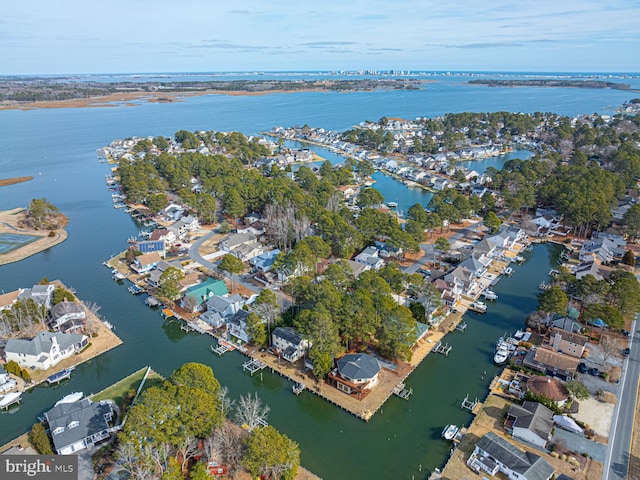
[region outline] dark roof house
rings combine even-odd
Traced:
[[[505,422],[505,429],[514,436],[513,437],[535,445],[541,448],[546,448],[551,437],[551,432],[553,428],[553,412],[543,405],[537,402],[525,401],[522,406],[516,405],[512,405],[509,410]]]

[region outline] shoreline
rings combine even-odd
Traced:
[[[16,184],[23,183],[28,181],[33,180],[33,176],[24,176],[22,177],[14,177],[10,178],[0,179],[0,187],[8,186]]]
[[[65,241],[68,237],[67,231],[63,228],[48,231],[25,229],[18,226],[18,219],[23,216],[24,208],[16,208],[12,210],[0,211],[0,234],[5,233],[11,233],[21,235],[35,236],[40,238],[29,243],[20,246],[6,253],[0,254],[0,266],[3,265],[20,261],[31,256],[42,252]],[[49,232],[54,232],[55,236],[49,237]]]

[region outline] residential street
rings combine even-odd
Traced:
[[[640,329],[634,320],[631,330],[630,343],[631,353],[624,362],[623,376],[621,382],[621,391],[618,403],[615,410],[610,437],[609,449],[603,472],[603,480],[627,480],[627,475],[634,417],[636,409],[636,396],[640,372]]]

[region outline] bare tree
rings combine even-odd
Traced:
[[[247,426],[248,431],[252,431],[258,425],[265,423],[270,409],[268,405],[263,406],[261,401],[256,392],[253,397],[250,393],[245,396],[240,396],[236,409],[235,418],[236,423]]]
[[[224,386],[218,390],[218,396],[220,404],[219,408],[225,419],[235,403],[235,400],[230,399],[228,395],[228,387]]]
[[[129,442],[120,442],[114,456],[115,460],[114,472],[116,473],[123,472],[133,477],[136,470],[136,467],[139,462],[139,453],[133,443]]]
[[[176,456],[181,462],[181,467],[183,472],[186,472],[186,468],[188,464],[189,460],[196,456],[199,451],[199,442],[196,438],[189,434],[183,437],[176,446]]]
[[[617,347],[615,340],[608,335],[602,335],[600,341],[600,346],[602,350],[603,354],[603,358],[602,365],[604,365],[610,356],[616,351]]]
[[[527,325],[537,328],[538,333],[541,333],[541,329],[546,320],[547,316],[545,313],[538,311],[534,311],[528,316],[527,321]]]
[[[86,302],[85,307],[89,310],[89,314],[86,317],[85,330],[87,335],[91,336],[98,333],[100,317],[99,313],[102,307],[94,302]]]
[[[332,194],[327,203],[327,210],[331,211],[332,212],[337,212],[340,206],[342,199],[338,194],[334,193],[335,194]]]
[[[210,440],[211,442],[212,453],[215,452],[222,462],[228,465],[231,471],[235,471],[240,463],[244,454],[243,433],[237,426],[226,422],[222,427],[214,431]],[[205,439],[205,448],[207,448],[206,443]]]

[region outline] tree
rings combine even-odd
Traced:
[[[236,220],[244,215],[246,210],[246,204],[236,189],[230,188],[225,192],[224,199],[224,205],[226,213],[232,218]]]
[[[59,212],[58,208],[45,198],[33,199],[28,207],[25,218],[25,222],[28,226],[36,229],[51,228],[55,228],[54,221]]]
[[[640,309],[640,284],[633,273],[622,270],[615,270],[610,277],[611,288],[610,289],[610,301],[623,315],[628,316],[637,313]]]
[[[54,306],[61,302],[66,301],[72,302],[75,300],[75,296],[70,292],[62,287],[56,286],[52,295],[52,299],[51,301]]]
[[[570,396],[579,400],[585,400],[590,397],[590,393],[586,385],[580,381],[574,380],[570,380],[564,384],[564,388]]]
[[[151,195],[147,197],[145,203],[149,207],[150,211],[155,214],[159,212],[168,206],[168,199],[165,193],[159,193],[157,194]]]
[[[483,223],[486,227],[490,229],[490,233],[494,234],[497,232],[502,222],[498,217],[494,211],[489,211],[483,219]]]
[[[622,223],[625,230],[631,238],[637,238],[640,234],[640,204],[635,204],[624,213]]]
[[[634,267],[636,263],[635,256],[632,250],[627,250],[624,255],[622,259],[622,263]]]
[[[199,214],[200,216],[206,224],[210,224],[214,222],[216,218],[217,207],[217,203],[214,197],[207,193],[202,193],[198,195],[198,202],[197,200]]]
[[[161,295],[172,301],[178,298],[180,293],[178,283],[184,278],[185,274],[176,267],[170,266],[160,275],[158,291]]]
[[[267,328],[267,335],[266,342],[271,343],[271,328],[278,321],[280,310],[277,300],[277,295],[271,290],[265,287],[260,293],[254,302],[251,308],[264,322]]]
[[[241,272],[244,267],[244,263],[240,259],[235,256],[231,254],[226,254],[221,260],[218,266],[218,269],[228,273],[231,283],[231,290],[233,290],[233,276]]]
[[[383,195],[375,188],[366,188],[361,190],[357,197],[356,204],[361,208],[367,208],[374,207],[383,203],[384,199]]]
[[[210,476],[209,471],[206,465],[202,462],[198,462],[194,464],[190,471],[190,475],[189,476],[190,480],[210,480]]]
[[[256,429],[247,439],[246,444],[247,452],[242,462],[254,477],[263,475],[267,478],[294,480],[300,461],[300,450],[297,444],[271,426]]]
[[[217,396],[220,389],[220,383],[215,377],[213,371],[209,366],[200,363],[192,362],[183,365],[172,373],[169,380],[176,385],[181,386],[187,386],[193,388],[198,388],[210,395]]]
[[[435,240],[434,244],[434,248],[442,253],[448,251],[450,247],[450,243],[446,237],[439,237]]]
[[[238,401],[235,413],[235,419],[236,423],[246,428],[250,432],[255,428],[263,423],[266,423],[270,409],[269,405],[263,405],[261,400],[255,392],[253,397],[249,392],[245,397],[241,395]]]
[[[264,323],[261,319],[255,312],[250,312],[247,318],[247,333],[252,340],[254,344],[261,346],[267,345],[268,340],[267,335],[267,331]]]
[[[411,357],[411,352],[410,348],[415,341],[415,333],[416,323],[410,310],[404,306],[396,305],[384,318],[376,335],[380,352],[388,358],[395,359],[403,359],[409,361]]]
[[[245,448],[241,430],[236,426],[228,422],[221,427],[215,430],[211,438],[212,442],[212,447],[220,461],[228,465],[231,472],[234,472],[238,467],[245,452]]]
[[[568,299],[564,291],[558,286],[554,286],[538,294],[538,301],[539,303],[538,310],[547,313],[562,313],[566,311]]]
[[[34,424],[29,434],[29,440],[39,453],[45,455],[49,455],[54,453],[51,446],[51,442],[45,430],[43,423],[39,422],[39,423]]]
[[[600,344],[603,354],[602,366],[603,364],[604,366],[607,360],[618,348],[617,344],[614,339],[612,339],[610,335],[601,335]]]

